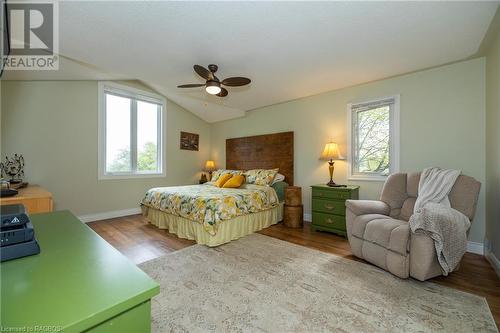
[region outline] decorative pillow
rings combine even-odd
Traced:
[[[226,173],[219,177],[215,183],[215,187],[216,186],[221,188],[229,179],[233,177],[233,175],[229,173]]]
[[[279,182],[283,182],[285,180],[285,176],[279,173],[277,173],[273,180],[271,185],[273,185]]]
[[[214,182],[218,180],[218,179],[222,174],[225,170],[223,169],[218,169],[212,172],[211,182]]]
[[[211,182],[216,182],[219,178],[221,175],[230,173],[228,174],[234,175],[243,174],[243,171],[237,170],[219,169],[215,171],[212,174]]]
[[[246,177],[246,182],[250,184],[261,185],[267,186],[271,185],[275,177],[279,170],[278,168],[274,169],[255,169],[246,171],[244,174]]]
[[[227,180],[223,186],[223,188],[239,188],[245,181],[245,177],[242,175],[233,175],[228,181]]]

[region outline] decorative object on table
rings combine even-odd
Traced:
[[[0,214],[2,217],[0,231],[1,242],[0,261],[5,261],[33,255],[40,253],[40,248],[36,239],[33,226],[22,204],[14,204],[0,206]]]
[[[12,189],[18,190],[19,189],[25,188],[30,184],[27,182],[19,182],[21,183],[16,183],[12,184],[11,182],[10,187]]]
[[[8,176],[10,184],[17,184],[23,182],[22,178],[24,177],[24,159],[22,155],[18,154],[14,154],[14,157],[10,158],[7,155],[5,158],[5,162],[0,163],[1,177]]]
[[[207,182],[208,182],[207,177],[205,173],[203,173],[202,172],[201,177],[199,181],[199,184],[203,184]]]
[[[1,181],[0,179],[0,198],[6,197],[10,197],[18,194],[18,191],[10,188],[10,183],[7,181],[2,179]]]
[[[288,227],[295,228],[301,228],[303,225],[303,213],[302,196],[302,192],[301,187],[295,186],[289,186],[285,188],[284,220],[284,225]]]
[[[315,230],[331,232],[344,236],[346,236],[346,214],[345,201],[349,199],[358,199],[359,195],[359,186],[332,187],[327,185],[312,185],[312,223],[311,228],[314,232]]]
[[[12,183],[2,178],[1,181],[1,186],[0,186],[2,190],[8,189],[12,190],[16,190],[27,187],[28,186],[28,182],[26,182]]]
[[[4,178],[0,179],[0,188],[3,189],[10,189],[10,183],[4,179],[2,179]]]
[[[212,178],[212,174],[215,169],[215,162],[212,160],[207,160],[205,166],[205,171],[209,172],[208,173],[208,180],[211,180]]]
[[[345,185],[338,185],[333,181],[334,163],[335,160],[344,160],[345,158],[341,155],[340,154],[337,143],[332,142],[328,142],[325,146],[323,151],[320,157],[321,160],[325,160],[329,162],[329,167],[330,181],[326,184],[331,187],[342,186],[342,187]]]
[[[8,188],[9,189],[2,188],[0,191],[0,198],[6,198],[14,196],[18,194],[18,192],[17,190]]]
[[[197,134],[186,132],[181,131],[180,134],[180,149],[186,150],[197,151],[199,150],[199,135]]]

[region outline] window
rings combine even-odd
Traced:
[[[99,82],[99,179],[108,179],[165,176],[162,144],[163,140],[163,115],[165,107],[165,101],[161,96],[109,82]]]
[[[348,157],[349,179],[356,180],[384,180],[388,174],[398,171],[399,167],[399,96],[395,96],[378,100],[348,105],[348,109],[349,129],[350,128]]]

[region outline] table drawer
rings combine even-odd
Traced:
[[[351,197],[351,195],[349,191],[332,191],[327,189],[313,188],[312,191],[312,195],[313,197],[326,198],[343,200],[352,198]]]
[[[314,198],[312,201],[312,210],[315,211],[333,214],[341,215],[345,215],[345,201],[341,201],[327,200]]]
[[[346,231],[346,226],[345,217],[343,216],[334,215],[321,213],[317,212],[312,212],[312,224],[329,228],[337,229]]]

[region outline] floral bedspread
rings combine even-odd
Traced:
[[[217,227],[222,221],[249,214],[273,208],[279,205],[279,201],[276,192],[272,187],[249,184],[245,184],[241,187],[236,189],[230,189],[220,188],[206,184],[204,185],[178,186],[172,187],[159,187],[148,190],[141,204],[173,215],[183,217],[203,224],[206,231],[213,235],[217,234]]]

